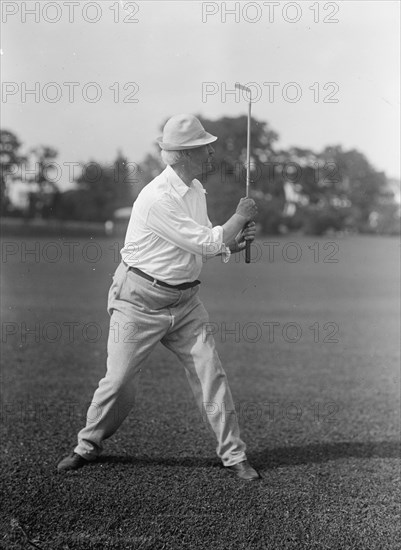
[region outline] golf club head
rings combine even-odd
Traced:
[[[240,89],[244,91],[246,91],[249,96],[249,101],[251,101],[252,97],[250,88],[247,87],[238,83],[236,83],[235,86],[235,88]]]

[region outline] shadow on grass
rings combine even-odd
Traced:
[[[285,466],[293,466],[305,464],[317,464],[339,459],[350,458],[364,459],[373,458],[400,458],[400,442],[394,441],[368,442],[351,442],[343,441],[341,442],[324,443],[312,444],[303,446],[283,447],[272,449],[268,449],[250,454],[248,459],[261,469],[273,469]]]
[[[340,442],[315,444],[300,446],[274,448],[248,454],[249,461],[256,467],[262,470],[274,469],[285,466],[294,466],[303,464],[322,463],[334,460],[348,458],[358,458],[362,459],[375,458],[400,458],[400,443],[396,441],[383,441],[381,442]],[[145,465],[153,465],[190,468],[219,467],[221,463],[212,458],[186,457],[171,458],[142,456],[122,456],[102,455],[95,463]]]

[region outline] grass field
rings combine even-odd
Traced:
[[[67,475],[56,474],[57,461],[73,448],[96,384],[105,371],[107,325],[106,296],[117,261],[115,238],[32,238],[4,238],[2,261],[2,472],[5,496],[2,500],[0,544],[2,548],[83,549],[266,549],[397,549],[401,547],[399,433],[399,241],[395,238],[350,237],[269,239],[269,246],[258,243],[259,260],[248,266],[233,260],[226,266],[218,258],[204,264],[201,295],[210,315],[217,345],[231,384],[250,461],[264,474],[262,482],[248,484],[227,476],[215,454],[215,442],[196,410],[182,369],[174,357],[161,346],[155,350],[144,371],[138,405],[108,444],[99,462]]]

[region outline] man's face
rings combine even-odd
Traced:
[[[204,146],[189,150],[190,156],[191,167],[195,173],[196,176],[201,176],[206,174],[211,171],[212,167],[212,160],[214,153],[214,148],[209,144]]]

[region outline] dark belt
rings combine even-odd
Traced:
[[[192,282],[183,283],[178,285],[171,285],[162,281],[160,281],[151,276],[137,268],[129,266],[129,270],[146,279],[163,287],[168,288],[179,290],[185,290],[191,288],[200,284],[200,280],[196,280]]]

